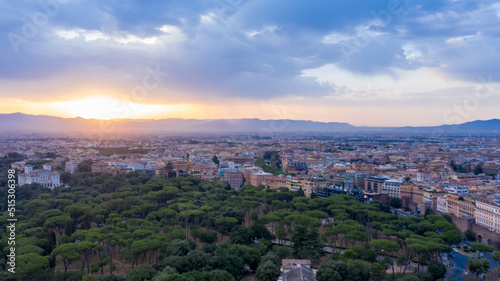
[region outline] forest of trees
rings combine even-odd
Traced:
[[[430,214],[426,218],[410,217],[399,217],[391,212],[389,207],[379,202],[364,204],[347,195],[310,199],[284,188],[273,190],[247,185],[239,191],[232,190],[226,182],[214,183],[191,177],[167,179],[159,176],[153,177],[138,172],[119,175],[82,173],[71,174],[70,188],[59,187],[52,191],[38,184],[26,185],[17,189],[17,235],[16,240],[18,269],[15,275],[7,273],[3,260],[0,275],[1,280],[105,280],[238,280],[248,272],[254,273],[259,280],[277,280],[282,258],[311,259],[318,270],[318,280],[437,280],[443,277],[447,269],[440,266],[440,253],[451,252],[450,245],[461,241],[462,237],[456,227],[445,218]],[[3,258],[8,251],[6,228],[2,224],[0,244]],[[412,261],[418,269],[426,269],[410,275],[406,270]],[[6,210],[6,190],[2,187],[2,211]],[[332,224],[323,227],[320,219],[333,218]],[[278,246],[274,242],[291,241],[292,247]],[[334,254],[325,254],[323,247],[333,247]],[[396,264],[405,269],[400,272],[393,269]]]

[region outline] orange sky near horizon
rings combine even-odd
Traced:
[[[13,113],[18,112],[35,115],[46,115],[67,118],[81,117],[87,119],[160,119],[171,118],[194,119],[222,119],[245,118],[274,119],[308,120],[323,122],[344,122],[359,126],[429,126],[447,124],[446,120],[442,117],[443,112],[441,108],[429,106],[426,111],[418,114],[405,108],[395,108],[389,107],[385,108],[365,106],[343,106],[333,107],[328,105],[320,106],[316,105],[254,102],[223,104],[190,104],[186,103],[178,104],[153,104],[135,103],[109,97],[90,96],[85,98],[75,100],[46,102],[29,102],[21,100],[5,100],[0,105],[0,113]],[[489,119],[487,111],[482,114],[474,114],[468,119],[461,119],[459,123],[481,119]],[[366,116],[374,116],[373,121],[367,121]],[[405,116],[405,119],[398,119],[393,116]],[[430,122],[423,115],[433,120],[438,122]]]

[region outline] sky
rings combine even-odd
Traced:
[[[113,0],[38,0],[0,1],[0,113],[20,113],[105,119],[118,118],[191,118],[195,119],[244,118],[312,120],[326,122],[347,122],[354,125],[375,126],[417,126],[461,123],[474,120],[500,118],[500,2],[492,1],[345,0],[319,0],[309,1],[287,0],[151,0],[147,1]]]

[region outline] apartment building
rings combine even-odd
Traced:
[[[388,179],[390,180],[385,180],[382,185],[381,192],[381,194],[387,194],[391,197],[398,198],[400,197],[400,191],[401,181],[393,179]]]
[[[272,173],[262,172],[253,172],[255,173],[251,173],[249,179],[250,177],[250,184],[256,186],[258,186],[263,183],[263,179],[267,177],[268,176],[272,176]],[[246,179],[246,176],[245,177]]]
[[[496,233],[496,234],[500,234],[500,208],[499,204],[488,200],[480,199],[475,202],[476,203],[475,214],[475,220],[476,224],[486,227],[489,230]]]
[[[235,189],[237,190],[242,186],[243,182],[243,173],[239,171],[228,171],[224,173],[224,174],[221,178],[222,181],[226,181],[230,184],[231,188],[231,189]]]
[[[436,201],[436,209],[440,212],[444,213],[448,213],[447,200],[447,195],[445,194],[446,195],[437,198]]]
[[[467,197],[463,197],[456,194],[448,194],[447,197],[447,207],[448,213],[455,215],[457,217],[468,217],[473,218],[475,215],[475,204],[473,200],[471,198]]]
[[[283,176],[267,176],[262,179],[262,183],[266,188],[277,189],[281,187],[286,187],[287,185],[287,178]]]
[[[78,169],[78,163],[71,161],[69,161],[65,163],[65,172],[67,172],[71,174],[75,173]]]
[[[324,180],[320,180],[308,179],[301,178],[299,179],[290,179],[287,181],[287,185],[286,187],[290,189],[292,191],[297,191],[301,188],[304,192],[305,196],[310,198],[312,193],[318,193],[319,190],[327,187],[329,182]]]
[[[428,203],[429,203],[431,209],[437,209],[437,202],[438,198],[441,198],[445,196],[447,194],[443,192],[439,192],[433,189],[423,189],[423,202]]]
[[[364,178],[364,184],[363,188],[364,192],[369,194],[376,195],[380,195],[382,191],[382,187],[387,178],[383,177],[371,176],[369,176]]]

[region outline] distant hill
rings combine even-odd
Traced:
[[[462,124],[456,125],[443,125],[439,127],[445,131],[450,132],[450,131],[467,132],[472,132],[470,133],[479,132],[483,132],[500,133],[500,119],[492,119],[490,120],[479,120],[468,122]]]
[[[456,125],[445,125],[430,127],[360,127],[340,122],[323,122],[281,119],[277,120],[243,119],[217,119],[207,120],[171,118],[158,120],[146,119],[122,119],[109,121],[92,119],[76,118],[64,118],[42,115],[31,115],[19,113],[0,114],[0,131],[5,132],[79,132],[104,131],[120,133],[181,132],[259,132],[263,133],[300,132],[365,132],[369,133],[398,132],[432,134],[478,134],[500,134],[500,119],[484,120],[479,120]]]

